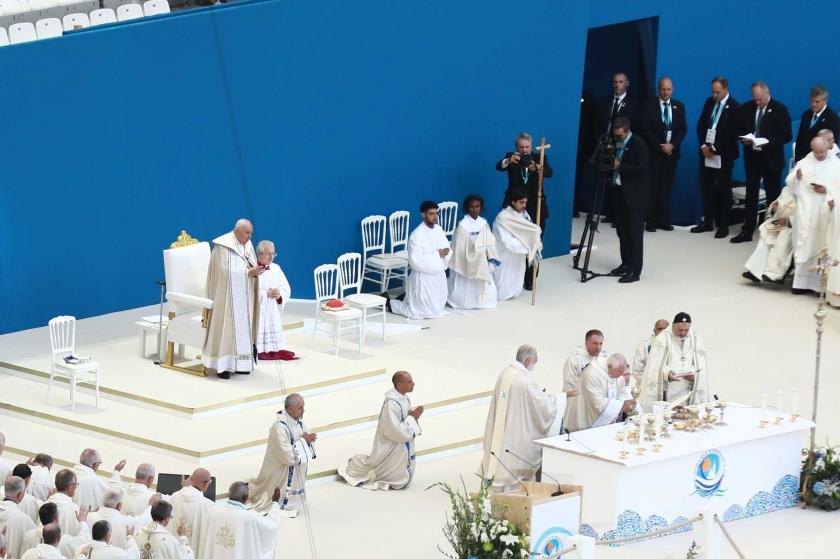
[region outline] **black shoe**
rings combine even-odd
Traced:
[[[610,275],[615,276],[621,276],[625,274],[630,271],[630,267],[623,264],[619,266],[610,271]]]
[[[672,231],[674,230],[674,226],[669,224],[660,224],[656,226],[658,229],[666,231]]]
[[[230,379],[230,372],[228,371],[223,371],[225,372],[221,372],[216,375],[220,378],[225,379]]]
[[[753,282],[759,283],[761,280],[755,276],[755,275],[748,271],[746,271],[742,273],[742,277],[743,277]]]
[[[236,371],[236,374],[241,375],[247,375],[251,374],[251,371]]]
[[[532,291],[533,287],[531,284],[524,284],[522,288],[526,291]]]
[[[640,280],[640,275],[629,272],[624,275],[617,281],[620,283],[629,283],[636,282]]]
[[[792,294],[797,295],[807,294],[812,292],[812,290],[808,289],[791,288],[791,292]]]
[[[725,238],[729,236],[729,232],[728,228],[722,228],[717,230],[714,236],[716,238]]]
[[[711,223],[704,222],[699,225],[691,228],[690,231],[692,233],[698,233],[709,232],[714,229]]]
[[[765,274],[763,275],[762,276],[762,280],[766,282],[773,283],[781,285],[784,284],[784,278],[778,280],[774,280]]]
[[[651,233],[657,231],[657,227],[653,225],[647,225],[645,228],[646,231]]]
[[[393,313],[391,306],[391,300],[389,295],[387,291],[384,292],[379,295],[383,297],[387,300],[386,301],[385,305],[387,312]]]
[[[611,222],[611,227],[613,228],[617,228],[617,223],[613,222],[612,224]]]
[[[736,236],[730,239],[730,243],[735,243],[752,242],[752,233],[745,233],[743,231]]]

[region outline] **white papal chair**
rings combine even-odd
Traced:
[[[361,223],[363,246],[362,258],[363,262],[363,279],[379,285],[379,291],[387,291],[390,280],[394,277],[405,277],[405,270],[407,266],[407,258],[403,256],[396,256],[385,251],[387,218],[381,215],[372,215],[363,219]]]
[[[183,366],[175,365],[174,360],[176,343],[202,350],[206,336],[207,314],[213,309],[213,301],[205,296],[207,275],[211,254],[209,244],[192,238],[184,230],[170,248],[163,251],[166,292],[169,314],[166,358],[162,366],[173,370],[207,376],[203,365]]]
[[[322,309],[322,305],[331,300],[339,298],[340,285],[339,276],[339,267],[335,264],[325,264],[317,267],[314,271],[315,292],[316,300],[315,322],[312,335],[313,339],[320,326],[330,325],[333,338],[335,354],[337,357],[339,350],[339,344],[341,333],[345,331],[358,330],[359,353],[362,352],[363,342],[362,311],[355,308],[349,308],[334,311]]]
[[[457,202],[449,201],[445,201],[438,204],[439,210],[439,224],[446,236],[451,240],[452,237],[456,229],[458,221],[458,214],[459,206]]]
[[[381,316],[382,326],[382,337],[384,341],[386,334],[386,298],[379,295],[365,293],[361,293],[362,283],[362,256],[358,253],[345,253],[339,257],[337,263],[339,270],[339,298],[347,304],[362,311],[362,339],[366,339],[367,319]],[[348,290],[353,293],[347,294]]]
[[[97,408],[99,404],[99,363],[89,360],[79,363],[67,363],[64,357],[75,356],[75,316],[59,316],[50,320],[48,324],[51,344],[51,355],[50,378],[44,402],[48,401],[55,377],[62,377],[68,379],[70,390],[71,411],[75,411],[75,398],[76,388],[79,383],[93,383],[95,388],[95,401]]]

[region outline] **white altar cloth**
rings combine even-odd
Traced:
[[[791,507],[797,505],[803,431],[814,426],[811,421],[800,418],[792,423],[786,413],[782,425],[773,425],[774,410],[765,412],[770,424],[760,429],[761,409],[731,404],[725,411],[726,426],[692,433],[671,429],[673,439],[661,439],[662,448],[659,453],[653,452],[653,442],[643,443],[647,450],[643,456],[637,456],[635,445],[628,444],[629,457],[623,461],[618,457],[623,445],[615,436],[625,425],[617,424],[572,433],[570,442],[565,434],[534,441],[543,447],[543,471],[564,483],[584,485],[581,533],[604,539],[612,539],[644,533],[681,522],[694,515],[698,506],[709,506],[728,521]]]

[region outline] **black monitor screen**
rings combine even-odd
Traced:
[[[171,495],[175,492],[179,491],[182,487],[182,481],[185,475],[179,474],[173,474],[161,473],[158,475],[157,486],[157,491],[162,494]],[[204,494],[210,500],[215,501],[216,495],[216,478],[212,476],[211,482]]]

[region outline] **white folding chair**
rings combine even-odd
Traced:
[[[95,26],[114,23],[117,23],[116,15],[113,9],[107,8],[93,10],[90,14],[90,20],[91,26]]]
[[[439,224],[442,229],[448,238],[451,240],[457,226],[458,218],[458,212],[459,206],[457,202],[449,201],[445,201],[438,204],[439,210]]]
[[[118,21],[127,21],[144,17],[144,13],[142,7],[138,4],[125,4],[118,7],[116,11]]]
[[[10,44],[8,34],[5,28],[0,27],[0,46],[6,46]]]
[[[393,256],[404,256],[407,263],[407,246],[409,234],[409,223],[410,215],[408,211],[401,210],[393,212],[388,219],[389,223],[390,243],[390,251]]]
[[[387,291],[391,277],[405,277],[405,273],[400,273],[407,268],[407,256],[396,256],[385,252],[386,240],[386,228],[387,220],[385,216],[379,215],[372,215],[363,219],[361,223],[363,246],[363,279],[379,285],[379,291]]]
[[[50,320],[48,324],[51,344],[51,355],[50,378],[45,400],[48,400],[55,376],[67,378],[70,384],[70,391],[71,411],[75,410],[75,396],[77,383],[93,383],[95,387],[95,396],[96,406],[99,407],[99,365],[94,360],[76,364],[65,363],[64,358],[75,353],[75,316],[60,316]]]
[[[90,27],[91,23],[87,14],[81,13],[73,13],[64,16],[62,22],[64,31],[71,31],[77,28],[85,28]]]
[[[339,267],[335,264],[323,264],[314,270],[316,300],[315,323],[313,327],[312,339],[319,328],[319,324],[324,325],[329,323],[331,327],[336,357],[339,351],[339,342],[342,331],[358,329],[359,354],[362,352],[363,342],[362,311],[356,308],[352,308],[335,311],[322,310],[321,306],[327,301],[339,298]]]
[[[368,318],[372,318],[382,315],[382,337],[384,341],[386,334],[386,298],[379,295],[362,293],[362,255],[358,253],[345,253],[338,258],[337,263],[339,270],[340,299],[350,306],[362,310],[362,339],[366,339],[366,323]],[[369,309],[381,309],[369,314]],[[351,290],[354,292],[347,296],[346,292]]]
[[[36,21],[36,31],[38,39],[42,39],[56,37],[60,37],[63,33],[62,22],[57,18],[47,18]]]
[[[170,8],[169,3],[165,0],[149,0],[143,3],[143,8],[144,14],[147,16],[155,15],[166,14],[170,13]]]
[[[12,44],[17,44],[37,40],[37,36],[34,25],[29,22],[21,22],[10,25],[8,30],[10,42]]]

